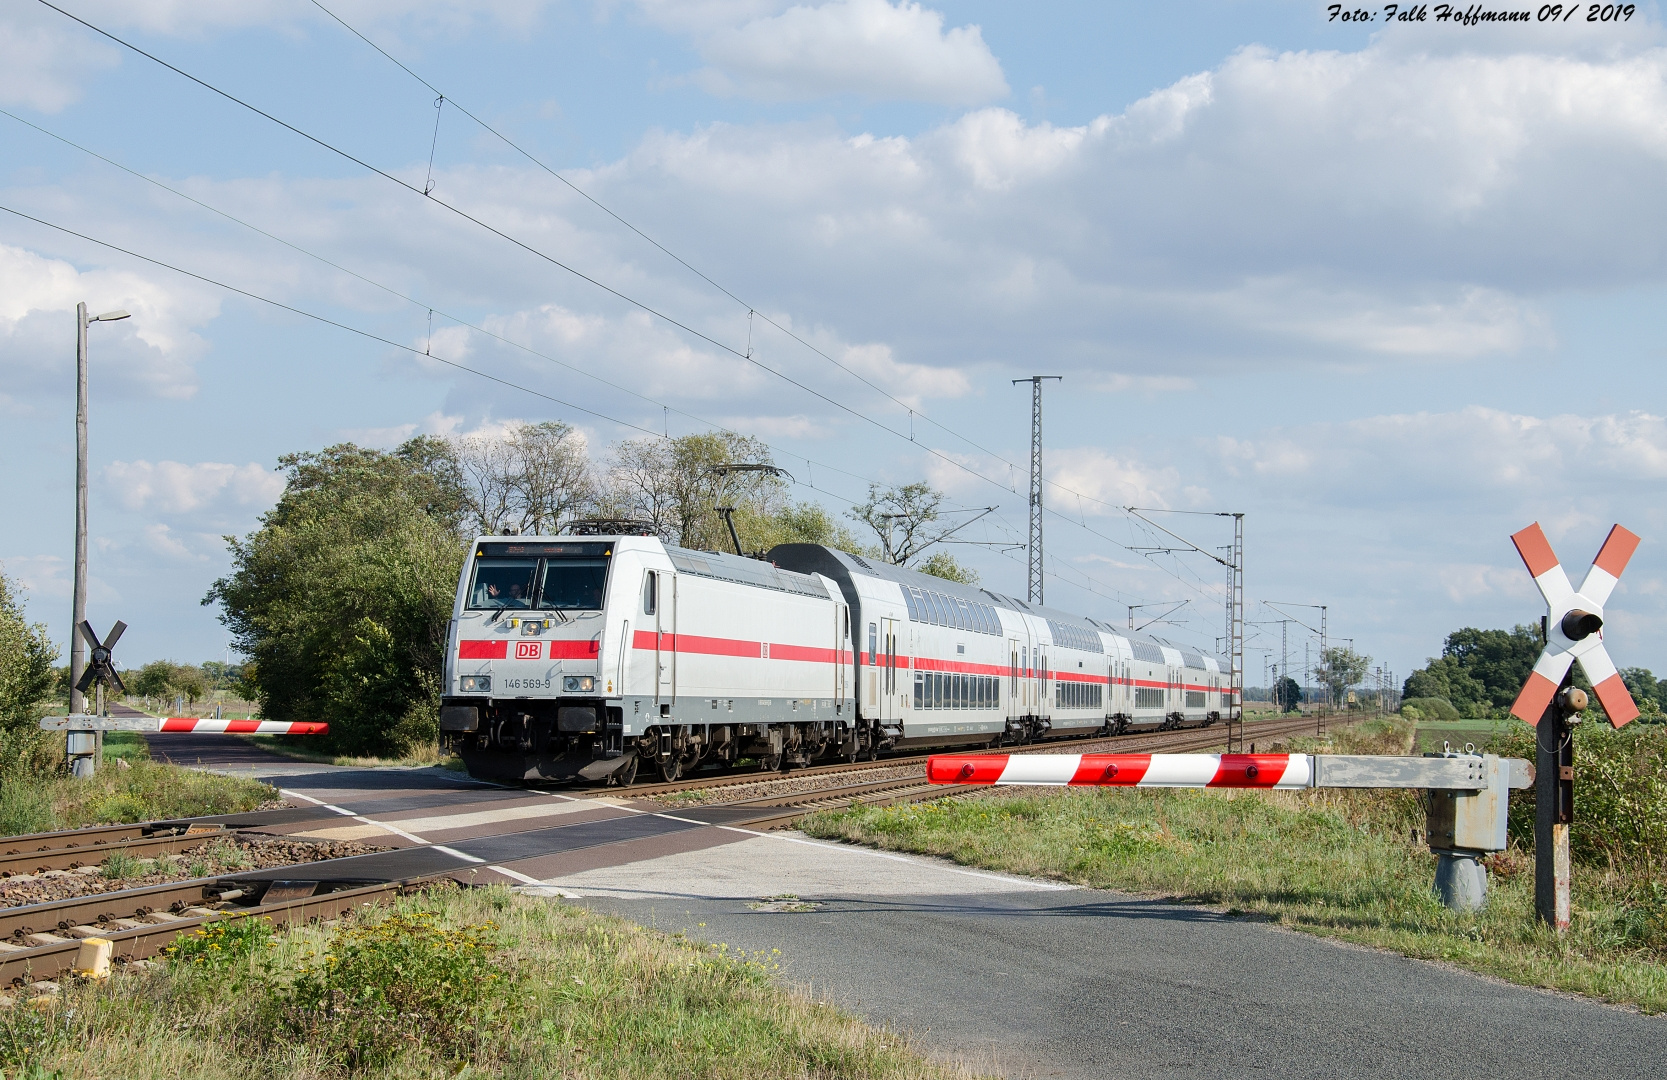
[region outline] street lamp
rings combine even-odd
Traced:
[[[86,645],[78,629],[86,617],[87,570],[88,460],[88,410],[88,324],[94,322],[118,321],[131,317],[126,310],[117,310],[90,317],[85,303],[77,304],[76,517],[73,611],[70,631],[71,645],[70,668],[70,714],[85,713],[85,697],[75,688],[86,665]]]

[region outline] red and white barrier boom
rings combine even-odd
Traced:
[[[1475,754],[1420,757],[1282,754],[1006,754],[1002,755],[936,755],[929,758],[926,773],[929,783],[950,785],[1172,788],[1221,788],[1279,790],[1318,788],[1414,788],[1429,791],[1427,839],[1438,856],[1436,887],[1448,907],[1474,911],[1486,902],[1486,872],[1479,860],[1480,855],[1505,848],[1509,788],[1526,788],[1532,781],[1527,761]]]
[[[82,714],[43,718],[39,724],[42,730],[89,731],[128,731],[145,733],[254,734],[328,734],[328,724],[320,722],[292,722],[179,717],[104,717]]]
[[[1359,755],[1251,754],[1003,754],[999,755],[934,755],[928,759],[927,780],[933,784],[1138,787],[1149,788],[1224,788],[1288,790],[1315,788],[1410,788],[1466,791],[1529,786],[1528,762],[1491,756],[1397,757]]]

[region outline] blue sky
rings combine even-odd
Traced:
[[[1330,631],[1405,676],[1455,627],[1532,621],[1540,604],[1507,536],[1536,519],[1578,575],[1616,520],[1645,538],[1609,610],[1614,658],[1664,671],[1663,386],[1667,57],[1656,3],[1623,24],[1492,26],[1341,24],[1315,3],[1071,4],[444,0],[341,0],[325,5],[456,101],[742,299],[727,298],[445,105],[436,137],[434,94],[305,0],[61,0],[64,9],[495,226],[730,349],[747,350],[749,305],[815,345],[849,372],[754,318],[755,357],[839,403],[811,395],[36,4],[17,0],[0,18],[0,205],[517,383],[539,398],[256,302],[9,214],[0,214],[0,531],[0,567],[26,587],[30,614],[66,638],[73,525],[73,306],[131,309],[133,320],[93,327],[92,621],[127,620],[122,660],[218,658],[227,637],[201,596],[227,566],[223,534],[248,532],[281,489],[275,458],[348,438],[389,447],[412,432],[463,435],[512,420],[562,419],[582,427],[596,455],[642,428],[693,431],[712,421],[767,438],[808,497],[843,511],[873,481],[933,480],[961,507],[1000,507],[968,533],[986,541],[1023,538],[1029,402],[1012,377],[1051,373],[1047,410],[1049,602],[1121,623],[1130,604],[1189,600],[1169,634],[1208,647],[1221,632],[1218,567],[1129,551],[1155,542],[1117,506],[1245,512],[1251,619],[1272,620],[1259,600],[1328,604]],[[993,589],[1023,593],[1023,553],[956,548]],[[26,121],[283,239],[287,247],[26,126]],[[1207,547],[1228,539],[1218,518],[1162,519]],[[1259,626],[1247,667],[1256,684],[1279,627]]]

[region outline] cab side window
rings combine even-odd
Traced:
[[[869,663],[871,666],[877,664],[877,649],[878,643],[877,628],[877,624],[870,622],[868,629],[868,647]]]
[[[645,580],[643,590],[643,613],[651,615],[656,613],[657,605],[657,573],[649,570],[645,575]]]

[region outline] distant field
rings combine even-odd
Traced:
[[[1481,719],[1461,719],[1454,721],[1419,721],[1416,729],[1414,747],[1415,754],[1442,752],[1444,742],[1449,744],[1453,751],[1462,751],[1467,742],[1483,749],[1495,732],[1506,730],[1512,725],[1520,725],[1520,721],[1508,718],[1503,720]]]

